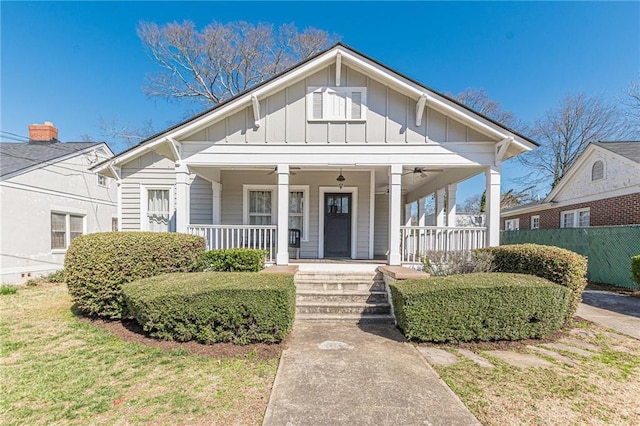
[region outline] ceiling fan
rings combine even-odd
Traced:
[[[289,167],[289,174],[292,175],[296,175],[297,173],[292,170],[300,170],[300,167]],[[271,175],[277,172],[277,166],[275,167],[267,173],[267,175]]]
[[[420,167],[416,167],[402,174],[404,175],[415,174],[419,174],[421,178],[428,177],[427,172],[435,173],[439,173],[444,171],[444,169],[432,169]]]

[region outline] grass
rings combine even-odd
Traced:
[[[437,372],[484,425],[502,425],[509,424],[528,425],[551,424],[576,425],[609,424],[635,424],[640,418],[640,406],[637,399],[640,394],[640,341],[607,331],[603,328],[592,324],[580,323],[580,327],[591,331],[591,336],[580,336],[580,339],[599,346],[600,350],[590,357],[584,357],[568,352],[561,352],[578,364],[572,368],[550,358],[545,358],[553,363],[553,367],[522,369],[514,367],[489,356],[481,349],[474,350],[489,359],[497,368],[491,369],[484,368],[461,356],[458,363],[448,367],[434,366]],[[455,354],[455,344],[441,347]],[[528,353],[534,353],[523,347],[511,350]]]
[[[70,424],[260,424],[266,407],[277,366],[277,358],[262,360],[254,356],[220,358],[192,355],[181,349],[166,351],[120,340],[107,331],[76,318],[71,311],[71,301],[65,285],[24,287],[15,294],[0,298],[0,372],[2,379],[0,395],[0,416],[3,424],[21,424],[40,425],[57,423]]]

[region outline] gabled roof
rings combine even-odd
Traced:
[[[638,163],[640,163],[640,141],[619,141],[615,142],[601,142],[593,143],[593,145],[606,149],[614,153],[629,159]]]
[[[4,177],[11,174],[19,174],[35,167],[47,165],[54,161],[59,161],[63,158],[101,145],[107,146],[102,142],[77,142],[55,143],[16,143],[2,142],[0,145],[0,177]]]
[[[511,214],[515,212],[522,213],[539,208],[547,208],[552,206],[556,201],[555,199],[558,195],[568,184],[571,180],[573,176],[582,165],[589,157],[592,152],[602,149],[606,150],[640,164],[640,141],[618,141],[616,142],[594,142],[589,144],[580,155],[568,171],[543,200],[530,203],[502,210],[502,214]]]
[[[276,86],[278,82],[297,75],[315,62],[325,64],[339,53],[360,61],[371,68],[377,68],[387,75],[388,80],[395,80],[400,87],[413,92],[417,96],[429,94],[430,101],[455,108],[464,111],[470,117],[475,117],[477,124],[491,130],[496,128],[501,129],[516,137],[516,142],[527,146],[526,150],[536,147],[538,143],[498,122],[475,111],[461,103],[414,80],[392,69],[343,43],[339,42],[332,46],[303,61],[244,91],[219,104],[152,136],[142,141],[137,145],[122,152],[114,158],[94,166],[92,170],[101,171],[107,169],[110,165],[126,157],[127,159],[138,152],[142,153],[151,148],[153,144],[192,132],[193,126],[199,122],[217,117],[219,113],[224,113],[235,103],[249,102],[252,96],[258,96],[266,94],[271,86]]]

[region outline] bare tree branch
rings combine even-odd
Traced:
[[[628,133],[628,126],[622,113],[616,105],[599,97],[579,93],[567,95],[557,108],[548,110],[543,118],[536,121],[532,130],[533,138],[541,143],[540,147],[518,157],[521,163],[533,171],[526,177],[529,183],[551,182],[552,189],[566,173],[589,143],[621,137]]]
[[[275,30],[272,24],[261,23],[254,25],[243,21],[224,23],[213,22],[200,31],[191,20],[180,23],[175,22],[160,26],[154,23],[141,22],[138,27],[138,34],[149,56],[161,68],[158,73],[147,75],[146,95],[174,99],[191,99],[206,105],[217,104],[267,79],[300,61],[312,56],[336,41],[337,37],[319,29],[307,28],[301,32],[292,24],[284,25]]]

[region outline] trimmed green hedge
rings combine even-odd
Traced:
[[[205,245],[204,239],[196,236],[178,233],[132,232],[108,232],[83,235],[73,239],[65,257],[65,279],[70,293],[80,312],[90,315],[95,315],[111,319],[120,319],[127,315],[121,289],[122,284],[139,279],[171,272],[187,272],[198,270],[200,257],[204,251]]]
[[[640,284],[640,255],[636,255],[631,258],[631,266],[632,278],[636,283]]]
[[[421,341],[446,342],[513,340],[542,337],[562,327],[571,295],[569,290],[541,278],[522,274],[492,273],[477,273],[440,277],[431,277],[426,279],[398,281],[390,284],[393,307],[398,324],[408,339]]]
[[[492,265],[494,272],[504,272],[534,275],[564,286],[570,289],[572,293],[570,307],[566,315],[565,322],[571,321],[582,298],[582,293],[586,285],[587,259],[583,256],[571,251],[558,247],[533,244],[519,244],[517,245],[509,245],[480,249],[480,251],[489,251],[493,256]]]
[[[230,342],[237,344],[246,344],[256,342],[274,343],[282,341],[292,328],[295,314],[296,292],[292,275],[237,272],[202,272],[198,273],[169,274],[136,281],[123,285],[123,292],[129,311],[146,332],[155,337],[167,340],[184,341],[196,340],[201,343]]]
[[[207,271],[230,272],[234,271],[243,272],[257,272],[263,269],[266,257],[269,253],[265,250],[246,248],[235,248],[231,249],[221,249],[211,250],[204,253],[201,258],[202,270]]]

